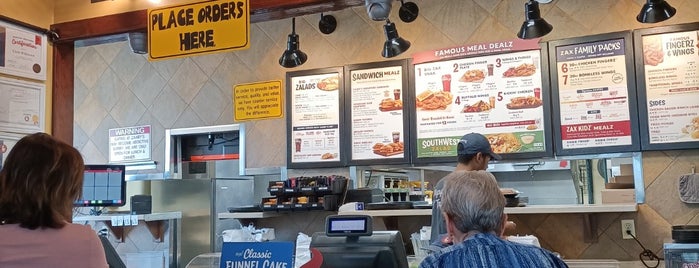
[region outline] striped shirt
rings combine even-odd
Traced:
[[[496,267],[519,268],[567,268],[568,266],[559,258],[545,249],[529,245],[515,243],[501,239],[494,234],[488,233],[478,233],[468,238],[462,243],[442,249],[439,251],[426,257],[420,264],[419,268],[491,268]]]

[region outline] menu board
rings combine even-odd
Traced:
[[[341,114],[342,102],[342,68],[327,68],[329,69],[307,71],[292,73],[287,73],[287,88],[289,104],[287,109],[288,149],[287,160],[289,168],[342,166],[341,150],[341,136],[342,118]]]
[[[346,72],[347,82],[347,96],[349,109],[347,122],[350,126],[349,143],[350,160],[352,164],[361,164],[362,160],[371,164],[409,162],[405,141],[409,140],[407,134],[407,118],[404,105],[407,81],[407,60],[396,61],[347,66]]]
[[[699,23],[674,26],[646,29],[637,31],[634,37],[637,44],[636,51],[637,74],[641,74],[638,82],[643,91],[640,95],[642,114],[647,116],[642,120],[643,149],[676,149],[699,148]]]
[[[640,149],[637,132],[637,117],[631,115],[636,109],[635,81],[628,78],[633,77],[631,52],[632,46],[630,31],[592,36],[552,41],[550,43],[550,58],[555,69],[551,70],[553,88],[554,120],[554,136],[557,143],[556,151],[558,155],[565,155],[590,153],[636,151]]]
[[[512,41],[478,44],[464,47],[463,51],[482,50],[484,55],[476,53],[470,57],[414,64],[415,119],[416,159],[424,159],[456,156],[456,144],[464,134],[475,132],[485,135],[488,139],[494,152],[501,154],[506,158],[531,157],[549,155],[552,151],[551,146],[547,143],[548,121],[545,110],[549,109],[546,80],[541,78],[549,75],[543,73],[542,54],[537,39],[520,45]],[[503,46],[507,48],[496,52],[491,48]],[[446,49],[442,51],[458,51],[461,49]],[[435,55],[442,53],[436,50]]]

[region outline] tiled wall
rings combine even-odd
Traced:
[[[251,49],[241,51],[153,62],[148,62],[145,56],[132,53],[126,41],[76,48],[75,107],[74,143],[91,163],[108,162],[107,130],[111,128],[141,125],[152,125],[152,157],[162,172],[164,129],[173,128],[233,123],[232,85],[269,80],[284,79],[286,70],[276,63],[285,47],[286,37],[291,30],[290,19],[251,24]],[[558,252],[569,258],[611,258],[625,260],[635,259],[642,249],[632,240],[620,240],[620,219],[635,218],[638,237],[648,249],[661,253],[662,243],[670,240],[670,226],[680,224],[699,224],[699,206],[680,203],[676,195],[668,194],[676,189],[678,175],[689,172],[691,164],[699,164],[699,150],[643,153],[647,202],[639,207],[639,213],[610,213],[593,215],[598,225],[599,242],[590,244],[582,241],[582,215],[535,215],[514,217],[520,233],[533,233],[539,237],[543,246]],[[514,38],[523,18],[524,0],[419,0],[420,14],[417,20],[409,24],[399,21],[396,9],[391,15],[401,36],[413,43],[410,50],[397,58],[409,58],[411,53],[463,44]],[[333,13],[339,24],[335,34],[324,35],[317,30],[318,14],[298,18],[296,30],[300,37],[301,49],[309,55],[308,62],[296,70],[381,61],[380,50],[384,40],[383,23],[370,20],[362,6]],[[671,0],[679,12],[669,21],[655,25],[642,25],[633,19],[645,0],[555,0],[541,6],[542,15],[555,28],[543,41],[556,39],[655,26],[694,22],[699,19],[699,0]],[[248,148],[248,167],[284,166],[286,162],[285,119],[247,122]],[[320,218],[299,217],[299,230],[322,230]]]

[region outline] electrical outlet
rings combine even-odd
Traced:
[[[634,220],[632,219],[628,219],[626,220],[621,220],[621,224],[622,236],[623,239],[633,239],[632,234],[634,237],[636,236]],[[629,236],[628,232],[632,233]]]

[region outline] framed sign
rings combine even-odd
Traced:
[[[238,267],[256,267],[263,268],[267,267],[272,268],[292,268],[294,265],[293,261],[294,257],[294,242],[223,242],[220,261],[220,268]]]
[[[618,32],[584,37],[549,41],[549,57],[551,69],[553,116],[553,131],[557,155],[570,155],[627,152],[640,150],[636,98],[636,87],[633,67],[631,32]]]
[[[8,74],[38,80],[46,80],[47,44],[47,39],[46,35],[36,32],[30,29],[0,21],[0,73]]]
[[[288,103],[287,108],[287,164],[289,168],[339,167],[344,165],[346,158],[341,149],[341,144],[345,141],[344,132],[344,91],[343,77],[344,73],[342,67],[327,68],[286,73]]]
[[[408,87],[408,64],[407,60],[350,65],[345,67],[345,98],[350,109],[345,113],[347,125],[349,130],[348,141],[344,150],[348,152],[350,165],[372,164],[385,164],[408,163],[410,160],[407,146],[410,139],[408,113],[404,104]]]
[[[636,69],[636,75],[638,87],[638,101],[640,120],[641,144],[641,150],[699,149],[699,23],[686,24],[637,30],[633,32]]]
[[[44,132],[45,118],[45,84],[0,77],[0,132],[12,132],[28,134],[39,132]]]
[[[455,162],[457,143],[463,135],[473,132],[481,133],[487,137],[494,152],[502,155],[504,159],[515,159],[552,156],[550,118],[547,116],[550,112],[547,54],[545,43],[541,44],[536,40],[526,40],[516,39],[457,47],[425,52],[414,55],[411,71],[415,81],[411,92],[414,96],[414,125],[410,132],[415,141],[412,153],[414,163],[447,162]]]

